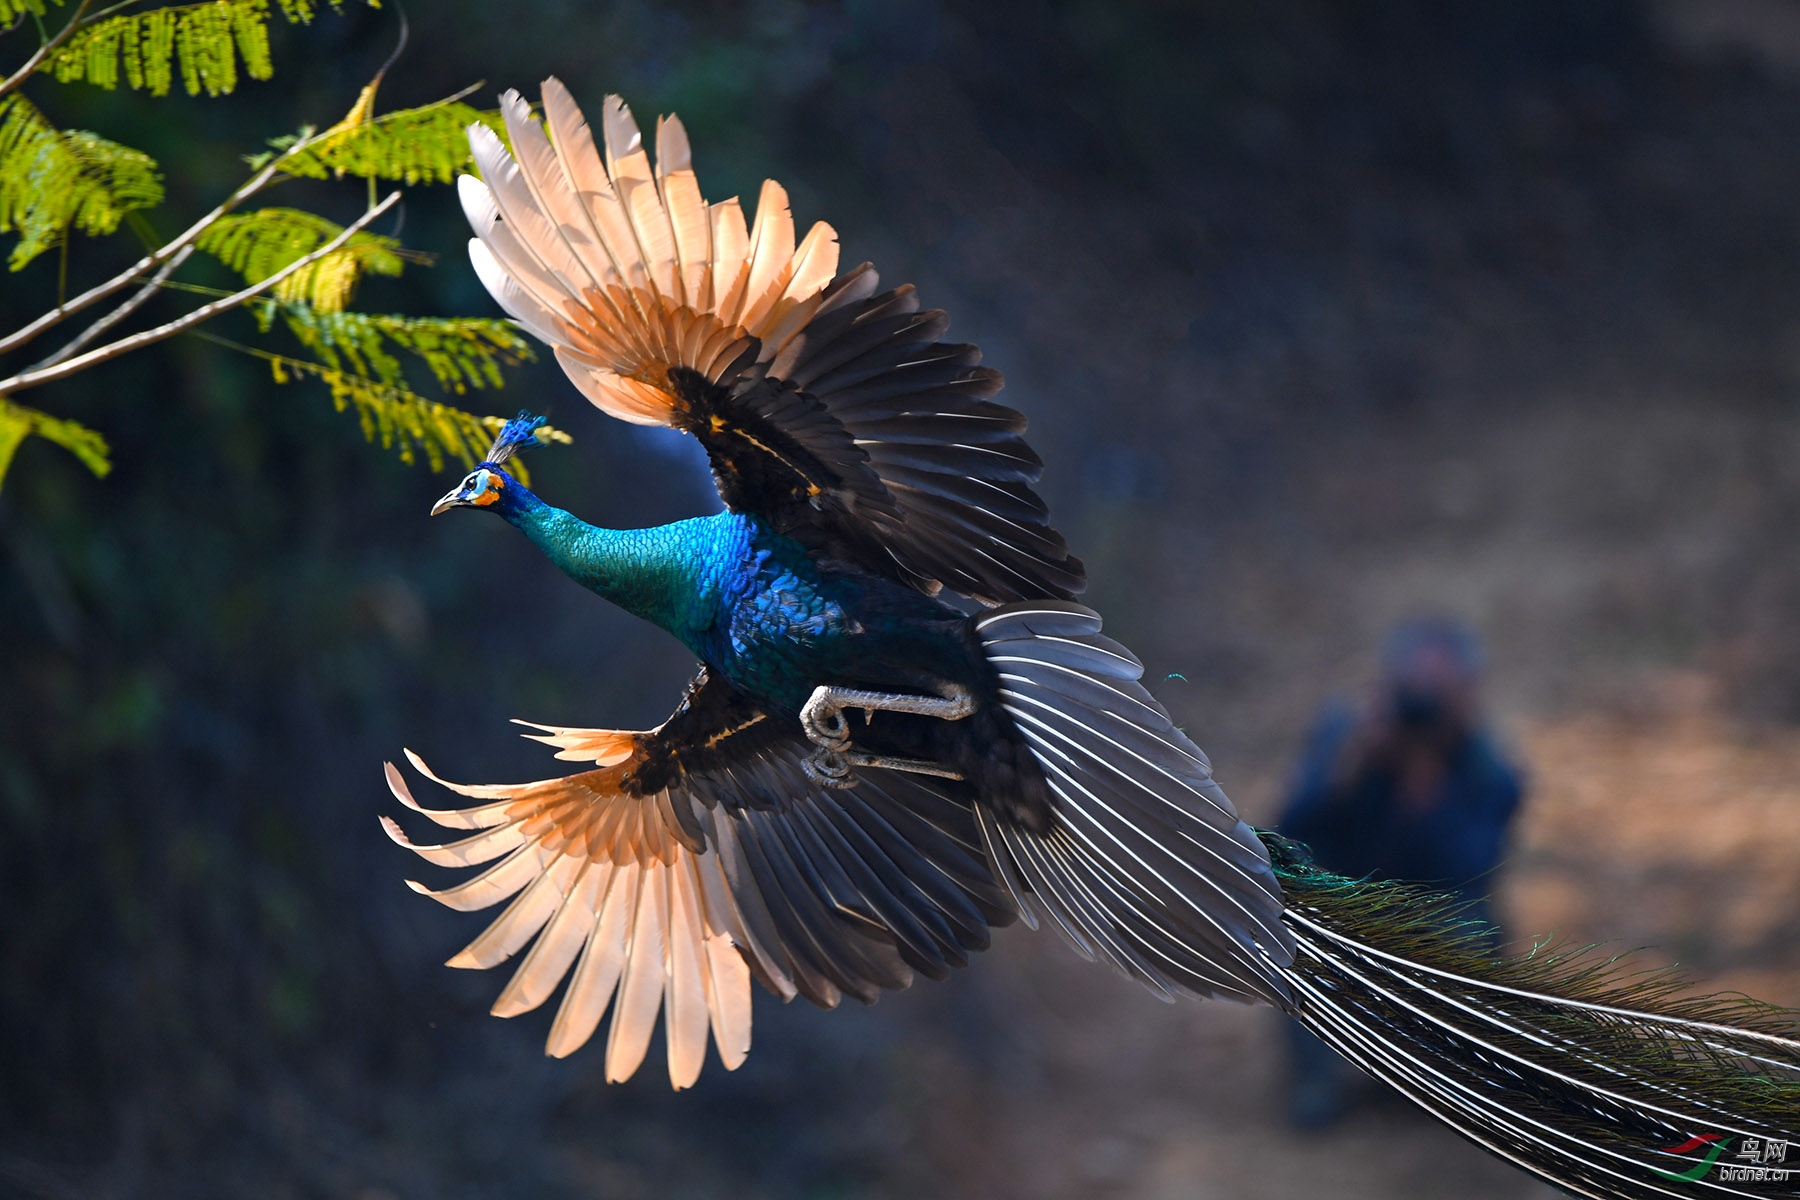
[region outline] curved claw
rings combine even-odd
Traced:
[[[822,749],[802,760],[803,770],[810,780],[826,788],[841,789],[852,786],[856,780],[853,772],[842,754],[834,750]]]
[[[849,742],[849,723],[833,698],[833,689],[825,685],[820,685],[801,709],[800,719],[807,738],[824,751],[832,752],[841,751]]]

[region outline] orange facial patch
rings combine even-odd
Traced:
[[[482,492],[471,498],[470,503],[477,506],[487,506],[495,503],[505,483],[504,477],[490,472],[485,475],[485,482],[486,486]]]

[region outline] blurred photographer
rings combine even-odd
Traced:
[[[1432,619],[1405,622],[1390,633],[1383,655],[1383,678],[1360,712],[1340,700],[1326,705],[1307,743],[1278,832],[1308,845],[1319,865],[1340,875],[1420,882],[1463,897],[1471,917],[1493,922],[1488,898],[1523,791],[1521,777],[1482,723],[1479,704],[1481,651],[1475,635],[1456,621]],[[1321,1043],[1293,1026],[1292,1119],[1303,1128],[1321,1128],[1340,1116],[1349,1069]]]

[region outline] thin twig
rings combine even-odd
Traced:
[[[396,190],[344,229],[329,242],[261,281],[224,298],[203,306],[175,320],[87,352],[50,367],[23,371],[9,379],[0,380],[0,396],[61,379],[103,362],[183,332],[226,310],[236,307],[271,290],[292,275],[338,249],[398,202],[402,194]]]
[[[170,292],[180,292],[215,299],[224,297],[232,294],[232,289],[191,283],[170,279],[163,284],[163,290]]]
[[[12,334],[0,339],[0,354],[5,354],[25,344],[40,333],[70,316],[132,284],[170,259],[245,200],[265,187],[283,163],[312,144],[318,135],[308,130],[290,147],[263,167],[258,173],[182,234],[146,256],[119,274],[41,316]]]
[[[67,25],[53,37],[40,46],[19,69],[0,83],[0,98],[4,96],[22,84],[35,72],[45,59],[70,38],[83,23],[83,17],[94,0],[82,0]]]
[[[118,2],[91,15],[86,23],[91,25],[126,9],[134,7],[143,2],[143,0],[118,0]]]
[[[327,363],[293,357],[235,341],[201,329],[191,331],[190,336],[230,350],[263,360],[293,373],[296,377],[305,376],[317,379],[333,376],[353,380],[370,394],[378,394],[393,402],[416,402],[422,405],[437,403],[411,389],[405,382],[393,383],[331,366]]]
[[[70,357],[101,334],[128,316],[156,294],[171,274],[181,266],[194,251],[194,246],[188,245],[166,264],[137,292],[111,312],[98,319],[55,353],[32,365],[27,371],[34,371],[55,365]]]

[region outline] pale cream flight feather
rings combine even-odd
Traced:
[[[644,424],[671,424],[676,405],[667,375],[671,368],[688,367],[715,382],[756,343],[755,361],[770,361],[812,316],[837,269],[838,243],[832,227],[820,221],[798,244],[785,190],[766,180],[750,227],[736,199],[709,205],[698,188],[685,128],[674,116],[659,119],[654,169],[630,111],[617,96],[607,96],[602,113],[604,156],[597,151],[589,125],[561,83],[551,78],[542,87],[549,134],[515,90],[501,97],[511,151],[486,126],[472,125],[469,137],[481,178],[461,177],[458,190],[476,237],[470,244],[471,261],[485,286],[505,310],[552,349],[573,383],[599,408],[621,419]]]

